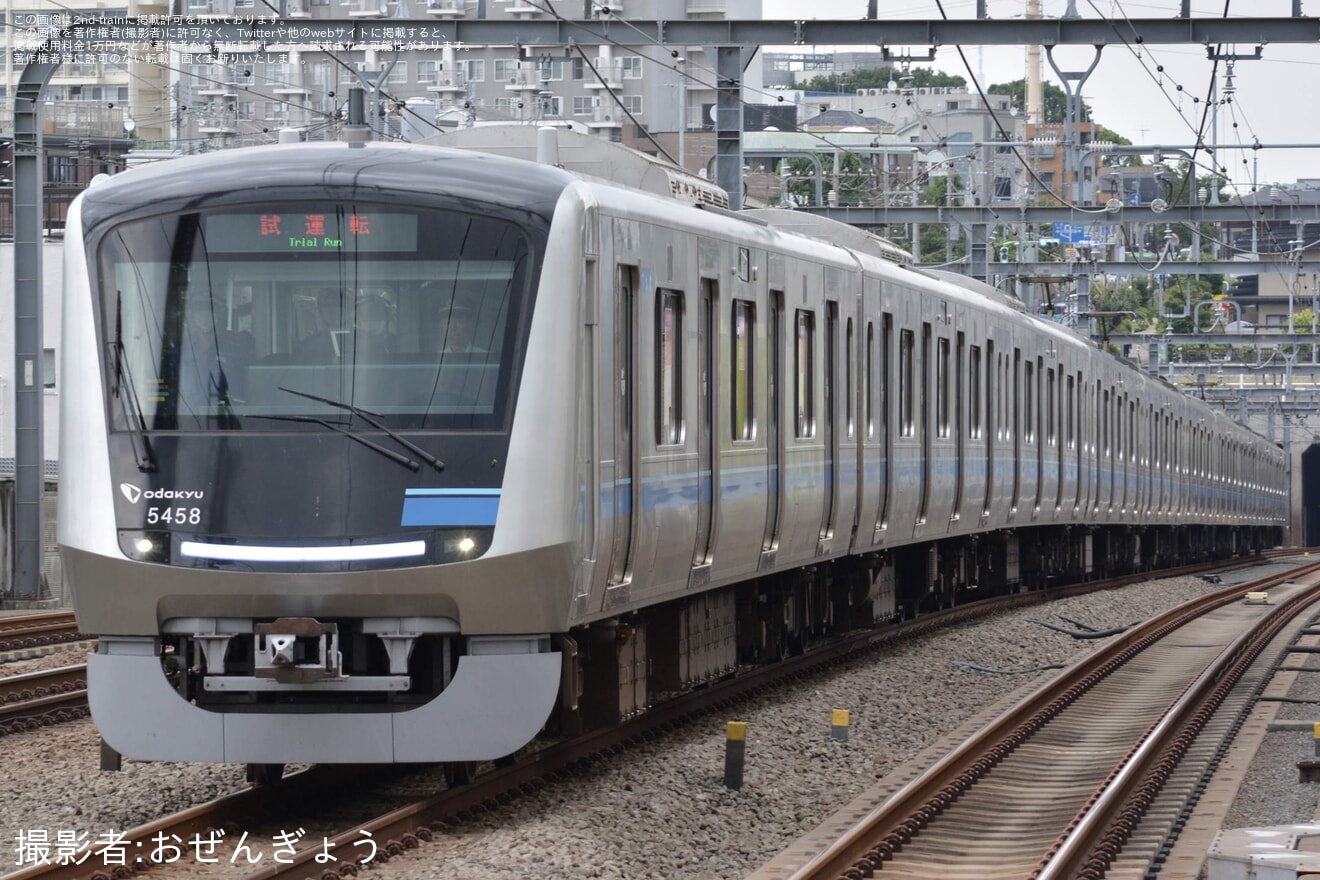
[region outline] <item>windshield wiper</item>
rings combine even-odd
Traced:
[[[420,464],[404,455],[388,449],[355,433],[344,426],[318,417],[306,416],[291,416],[249,415],[248,418],[257,419],[312,423],[318,424],[337,433],[341,434],[416,472],[420,469]]]
[[[444,470],[444,464],[434,455],[384,425],[372,416],[377,415],[354,405],[282,386],[277,386],[278,390],[308,399],[343,409],[358,416],[419,457],[438,471]]]
[[[117,339],[110,343],[112,347],[116,380],[114,391],[115,396],[119,397],[124,416],[129,428],[131,443],[138,468],[143,472],[155,472],[158,468],[148,435],[144,417],[128,367],[122,342]]]

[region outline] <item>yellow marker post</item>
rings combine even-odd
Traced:
[[[849,734],[850,714],[848,710],[844,709],[833,709],[832,714],[831,729],[832,739],[840,741],[847,741]]]
[[[1315,753],[1317,757],[1320,757],[1320,722],[1315,722],[1313,725],[1313,737],[1315,741]]]
[[[747,723],[739,721],[728,721],[726,728],[726,754],[724,780],[725,787],[737,791],[742,787],[745,752]]]

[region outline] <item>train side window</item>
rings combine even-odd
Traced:
[[[981,347],[972,344],[969,348],[968,396],[968,438],[977,439],[982,436],[981,366]]]
[[[675,445],[683,442],[682,391],[682,292],[658,289],[656,301],[656,365],[655,416],[657,445]]]
[[[941,438],[949,438],[950,430],[950,420],[949,416],[950,396],[949,392],[950,376],[950,347],[949,340],[941,337],[937,342],[936,374],[936,402],[937,436]]]
[[[914,436],[913,408],[913,365],[914,333],[909,330],[901,330],[899,336],[899,411],[898,416],[900,436],[907,437]]]
[[[807,310],[797,310],[795,324],[795,382],[796,436],[803,439],[813,437],[815,433],[814,410],[814,363],[815,313]]]
[[[731,386],[732,396],[732,439],[736,441],[752,440],[755,436],[755,426],[753,400],[754,384],[754,372],[755,304],[749,301],[733,300],[733,313],[732,378]]]

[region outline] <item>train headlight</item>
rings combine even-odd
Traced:
[[[437,561],[443,563],[464,561],[477,558],[483,555],[490,546],[494,530],[487,527],[457,527],[450,529],[445,529],[437,534],[436,546],[439,550],[439,557]]]
[[[166,563],[170,562],[171,538],[169,532],[139,530],[123,530],[119,532],[120,548],[127,557],[136,561],[158,563]]]

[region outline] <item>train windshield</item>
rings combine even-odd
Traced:
[[[518,225],[470,213],[327,201],[246,206],[241,209],[173,214],[122,224],[105,236],[99,250],[104,337],[109,343],[111,393],[125,400],[114,409],[117,427],[154,430],[284,430],[344,423],[353,407],[372,414],[389,427],[407,429],[499,428],[505,422],[520,315],[530,275],[528,238]]]

